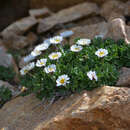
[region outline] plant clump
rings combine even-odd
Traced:
[[[89,39],[85,39],[79,38],[75,39],[74,43],[71,47],[69,44],[62,45],[63,37],[59,36],[54,36],[56,37],[51,38],[49,42],[45,42],[35,47],[31,54],[36,57],[34,61],[30,63],[21,70],[21,84],[29,89],[25,94],[32,93],[36,93],[41,100],[43,97],[47,98],[51,98],[57,95],[65,95],[69,93],[79,92],[83,90],[92,90],[95,88],[105,85],[115,85],[119,75],[118,70],[123,66],[130,67],[130,46],[125,43],[123,39],[116,42],[111,39],[107,39],[103,40],[102,38],[98,37],[91,40]],[[44,54],[41,52],[46,50]]]
[[[12,92],[7,88],[3,87],[5,86],[0,86],[0,106],[1,108],[3,104],[10,100],[12,96]]]

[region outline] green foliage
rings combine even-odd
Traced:
[[[14,79],[15,73],[13,70],[13,68],[7,68],[3,66],[0,66],[0,80],[2,80],[10,82]]]
[[[0,107],[6,102],[11,99],[11,95],[12,97],[11,91],[7,88],[3,87],[5,86],[0,86]]]
[[[66,44],[63,48],[64,52],[60,49],[57,51],[61,51],[62,55],[57,61],[53,61],[48,58],[48,54],[48,53],[45,54],[41,56],[38,57],[41,58],[46,58],[48,59],[47,64],[47,65],[54,64],[56,65],[56,72],[47,74],[46,72],[45,74],[43,67],[40,68],[36,67],[30,72],[26,74],[27,75],[21,77],[21,84],[27,87],[28,89],[27,93],[26,94],[34,92],[41,99],[44,97],[50,98],[58,94],[60,95],[64,95],[68,93],[80,92],[82,90],[91,90],[95,88],[99,87],[103,85],[115,85],[115,84],[118,79],[118,70],[123,66],[130,67],[130,46],[125,44],[126,43],[122,40],[121,40],[115,43],[115,41],[111,39],[102,40],[101,38],[95,38],[89,46],[83,46],[83,50],[79,52],[74,52],[70,51],[70,46],[69,48]],[[65,86],[61,86],[57,87],[56,84],[56,80],[58,76],[62,75],[65,74],[69,76],[70,78],[70,83]],[[108,55],[102,58],[100,58],[94,54],[99,48],[103,48],[108,50]],[[97,76],[99,81],[91,80],[87,77],[87,72],[91,70],[96,71]],[[80,39],[78,37],[75,41],[75,42]]]

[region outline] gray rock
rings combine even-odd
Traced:
[[[51,11],[47,8],[42,8],[40,9],[33,9],[29,10],[30,17],[31,16],[37,18],[43,18],[50,15],[51,13]]]
[[[12,55],[8,54],[5,49],[4,47],[0,46],[0,66],[9,67],[9,66],[13,66],[13,59]]]
[[[130,87],[130,68],[123,67],[120,71],[120,73],[119,80],[118,80],[116,85],[119,86],[125,86]]]
[[[130,16],[130,1],[129,1],[125,3],[125,15]]]
[[[6,45],[10,48],[17,49],[18,50],[23,48],[27,46],[35,44],[38,38],[37,37],[34,33],[30,32],[30,33],[26,35],[28,36],[21,36],[13,33],[9,33],[6,37],[5,39],[4,37],[4,41]]]
[[[93,3],[86,3],[88,2],[80,4],[79,4],[75,6],[71,7],[67,9],[65,9],[55,14],[54,15],[44,19],[41,21],[38,27],[38,33],[42,33],[47,31],[54,27],[55,25],[68,23],[74,21],[75,21],[84,17],[89,16],[93,14],[99,14],[99,9],[97,5]]]
[[[110,21],[109,20],[108,27],[108,32],[105,37],[109,37],[115,40],[124,39],[126,40],[124,41],[128,44],[130,44],[130,42],[128,38],[129,34],[127,32],[125,23],[122,19],[118,18],[117,18],[115,19],[114,19]]]
[[[17,21],[14,23],[10,25],[1,32],[1,35],[4,37],[8,37],[6,36],[10,33],[12,33],[20,35],[26,32],[27,31],[38,22],[37,21],[34,17],[28,16],[30,17],[26,17],[18,21]]]
[[[17,89],[13,86],[8,83],[9,82],[5,82],[1,80],[0,81],[0,87],[2,87],[2,86],[9,89],[12,93],[12,96],[16,96],[18,93]]]
[[[102,16],[107,20],[111,20],[115,18],[123,18],[124,19],[125,5],[123,2],[115,0],[109,0],[103,4],[101,9],[100,12],[101,16]]]
[[[82,38],[86,38],[93,39],[96,35],[100,35],[104,36],[107,34],[108,28],[108,24],[106,22],[102,22],[100,23],[95,24],[91,25],[88,25],[75,27],[71,29],[74,33],[75,34],[71,36],[70,40],[70,44],[73,44],[74,43],[74,39],[78,37]]]

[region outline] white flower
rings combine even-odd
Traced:
[[[103,57],[107,55],[108,55],[108,51],[105,49],[101,49],[103,48],[99,49],[95,52],[95,56],[96,55],[99,57]]]
[[[44,68],[45,72],[47,73],[51,73],[56,71],[56,65],[54,64],[52,64]]]
[[[31,70],[35,67],[35,63],[33,62],[32,62],[27,65],[25,66],[28,67],[29,70]]]
[[[34,49],[31,53],[31,55],[35,57],[40,55],[41,53],[41,51],[36,49]]]
[[[35,47],[35,49],[39,51],[43,51],[48,49],[49,45],[49,44],[45,42]]]
[[[27,67],[23,67],[20,71],[20,74],[23,75],[24,75],[29,71]]]
[[[88,45],[92,42],[91,41],[90,39],[81,39],[77,41],[77,44],[80,45]]]
[[[41,60],[37,60],[36,65],[37,67],[41,67],[46,65],[47,59],[39,59]]]
[[[50,46],[51,45],[50,40],[50,38],[47,39],[46,40],[45,38],[44,43],[46,43]]]
[[[25,75],[28,71],[32,70],[35,66],[35,64],[36,63],[32,62],[30,63],[24,67],[20,70],[21,75]]]
[[[87,74],[87,75],[91,81],[92,80],[95,79],[97,82],[98,79],[95,71],[89,71]]]
[[[29,62],[35,59],[35,57],[30,54],[28,55],[27,56],[23,58],[24,62],[28,63]]]
[[[62,42],[63,38],[62,36],[56,36],[52,38],[50,38],[50,43],[54,44],[58,44]]]
[[[82,50],[83,49],[82,46],[76,45],[72,45],[70,49],[70,50],[74,52],[78,52]]]
[[[61,77],[60,75],[56,81],[58,87],[59,86],[64,86],[69,83],[71,83],[67,80],[71,79],[67,76],[69,75],[61,75]]]
[[[32,62],[27,65],[25,66],[28,67],[29,70],[31,70],[35,67],[35,63],[33,62]]]
[[[45,42],[44,43],[37,45],[33,51],[32,50],[31,55],[35,57],[40,55],[42,52],[41,51],[47,50],[50,45],[49,43]]]
[[[50,54],[49,57],[51,60],[55,60],[60,58],[62,54],[60,53],[62,52],[54,52]]]

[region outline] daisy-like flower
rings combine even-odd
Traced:
[[[28,55],[23,58],[24,62],[28,63],[29,62],[35,59],[35,57],[30,54]]]
[[[33,62],[32,62],[27,65],[25,66],[28,67],[29,70],[31,70],[35,67],[35,63]]]
[[[21,69],[20,72],[21,75],[25,75],[27,73],[29,73],[27,72],[31,70],[35,67],[35,63],[33,62],[30,63]]]
[[[50,54],[49,57],[51,60],[56,60],[60,58],[62,54],[60,53],[62,52],[54,52]]]
[[[22,75],[27,75],[25,74],[29,72],[27,71],[29,71],[27,67],[23,67],[20,71],[21,76]]]
[[[46,40],[45,38],[44,43],[46,43],[50,46],[51,45],[50,40],[50,38],[47,39]]]
[[[77,44],[80,45],[88,45],[92,42],[91,41],[90,39],[81,39],[77,41]]]
[[[37,67],[41,67],[46,65],[47,59],[39,59],[41,60],[37,60],[36,65]]]
[[[56,65],[54,64],[52,64],[44,68],[45,72],[47,73],[51,73],[56,71]]]
[[[59,76],[57,80],[56,79],[57,86],[65,86],[66,84],[71,83],[67,80],[71,79],[67,76],[69,75],[64,75],[66,74]]]
[[[94,80],[94,78],[97,82],[98,78],[95,71],[90,71],[87,73],[87,77],[88,76],[90,80]]]
[[[39,51],[43,51],[48,49],[49,45],[49,44],[45,42],[35,47],[35,49]]]
[[[54,36],[56,37],[50,38],[50,43],[55,44],[60,44],[62,42],[63,38],[62,36]]]
[[[78,52],[82,50],[83,49],[82,46],[76,45],[72,45],[70,49],[70,50],[74,52]]]
[[[36,49],[34,49],[31,53],[31,55],[35,57],[40,55],[41,53],[41,51]]]
[[[99,49],[95,52],[95,56],[96,55],[99,57],[103,57],[107,55],[108,55],[108,51],[105,49],[101,49],[103,48]]]

